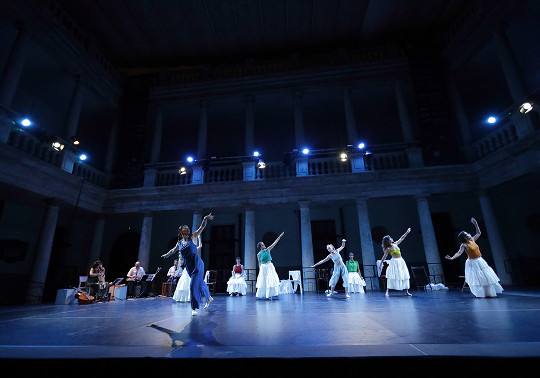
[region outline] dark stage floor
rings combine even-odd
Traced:
[[[11,364],[65,364],[93,359],[110,363],[143,358],[149,365],[157,361],[163,368],[173,360],[181,366],[197,361],[227,365],[241,361],[246,364],[268,360],[275,363],[293,361],[298,368],[303,364],[313,367],[337,361],[353,361],[361,369],[372,363],[386,370],[390,361],[466,361],[498,363],[508,361],[537,362],[540,355],[540,290],[507,290],[495,299],[479,299],[458,290],[432,291],[412,291],[412,298],[396,291],[387,299],[382,291],[353,294],[347,300],[341,292],[332,298],[313,293],[282,295],[273,301],[256,299],[252,294],[242,297],[231,297],[219,293],[209,308],[192,317],[189,303],[176,303],[169,297],[154,297],[85,305],[39,305],[0,308],[0,359]]]

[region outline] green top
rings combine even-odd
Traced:
[[[266,263],[272,260],[270,252],[267,248],[258,253],[259,258],[261,263],[262,264]]]
[[[354,260],[355,261],[347,260],[347,267],[349,272],[357,272],[358,270],[358,261]]]
[[[401,256],[401,253],[399,248],[397,248],[393,250],[390,250],[390,254],[392,257],[397,256]]]

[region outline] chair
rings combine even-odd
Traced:
[[[330,277],[329,274],[328,269],[315,269],[315,275],[316,287],[317,293],[319,290],[319,282],[322,281],[326,282],[326,284],[324,289],[325,291],[328,287]]]
[[[289,271],[289,279],[294,285],[293,293],[294,291],[294,294],[299,286],[300,289],[300,293],[303,294],[303,292],[301,274],[299,270],[295,270],[293,271]]]
[[[217,270],[208,270],[205,275],[205,281],[210,290],[213,296],[214,295],[215,295],[216,284],[217,278]]]
[[[87,286],[88,276],[79,276],[79,280],[78,287],[79,290],[85,291],[89,294],[90,294],[91,288],[90,286]]]
[[[415,284],[418,290],[419,290],[420,286],[421,286],[425,289],[426,289],[428,285],[430,289],[433,290],[430,284],[430,281],[424,266],[411,266],[411,270]]]

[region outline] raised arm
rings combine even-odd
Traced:
[[[346,241],[345,239],[342,239],[342,245],[337,249],[336,250],[337,253],[341,253],[339,252],[344,249]]]
[[[465,244],[461,244],[460,249],[452,256],[446,255],[445,258],[449,260],[453,260],[459,257],[464,252],[466,247]]]
[[[410,233],[411,229],[411,228],[408,228],[406,232],[394,243],[398,245],[405,239],[405,237]]]
[[[476,218],[471,218],[471,221],[475,227],[476,233],[472,238],[473,238],[473,241],[475,241],[480,237],[481,233],[480,229],[476,220],[474,219]]]
[[[284,232],[282,232],[277,238],[268,248],[269,251],[273,249],[280,239],[284,234]]]
[[[311,266],[313,268],[327,261],[331,258],[331,255],[328,255],[327,257],[315,264]]]
[[[202,232],[206,226],[207,222],[207,220],[213,220],[214,218],[214,216],[210,213],[204,217],[199,228],[192,234],[192,239],[195,243],[195,241]]]

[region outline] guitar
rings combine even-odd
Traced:
[[[76,290],[76,293],[74,294],[78,301],[78,303],[82,305],[89,304],[93,303],[94,299],[94,297],[90,295],[86,292],[74,287],[72,288]]]

